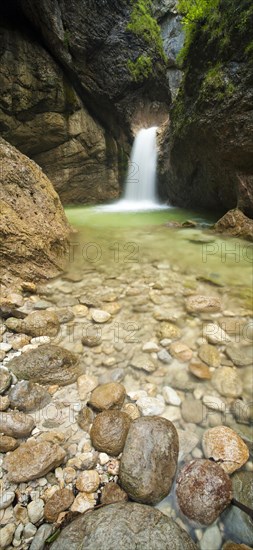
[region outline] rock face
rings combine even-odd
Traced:
[[[252,241],[253,239],[253,221],[246,216],[238,209],[234,209],[229,211],[215,224],[214,228],[216,232],[222,233],[226,233],[231,236],[244,238],[244,239]]]
[[[71,352],[65,349],[55,345],[45,344],[34,350],[25,353],[20,356],[15,358],[9,362],[10,370],[20,379],[31,380],[38,383],[45,384],[55,384],[64,386],[73,383],[81,373],[78,364],[78,356]]]
[[[132,422],[128,434],[122,456],[120,465],[119,480],[122,487],[132,499],[138,502],[150,504],[154,504],[160,501],[169,493],[174,477],[176,471],[179,447],[178,435],[174,426],[171,422],[163,418],[157,417],[142,417]]]
[[[237,207],[249,217],[253,217],[253,146],[252,135],[253,131],[252,108],[253,94],[251,52],[250,46],[252,38],[252,5],[248,0],[241,5],[238,12],[238,1],[222,0],[216,10],[217,16],[199,21],[184,64],[185,74],[182,86],[171,113],[171,123],[164,125],[161,137],[161,148],[159,166],[161,192],[169,198],[171,204],[191,208],[212,207],[217,213]],[[226,33],[226,45],[222,41]]]
[[[0,233],[1,249],[0,272],[1,276],[7,270],[7,274],[3,277],[3,281],[8,281],[11,277],[19,277],[28,280],[55,276],[63,264],[64,254],[67,250],[67,241],[69,234],[69,227],[58,196],[48,179],[37,165],[19,152],[5,141],[0,138],[0,208],[1,212]]]
[[[113,548],[120,550],[134,550],[132,548],[154,550],[182,550],[195,550],[197,547],[186,532],[182,529],[173,521],[159,511],[150,507],[134,503],[119,503],[115,504],[111,504],[105,507],[79,517],[63,530],[59,537],[51,546],[52,550],[92,550],[109,550]]]
[[[162,105],[170,103],[170,94],[166,74],[166,66],[156,47],[154,40],[147,41],[143,35],[132,32],[127,28],[130,21],[132,6],[124,0],[102,3],[98,0],[82,4],[77,0],[68,3],[44,0],[38,5],[34,0],[24,1],[13,0],[10,6],[0,6],[0,14],[3,21],[0,31],[1,85],[3,93],[0,102],[0,124],[2,135],[39,164],[51,180],[64,203],[83,202],[97,202],[114,198],[119,194],[119,174],[125,170],[126,157],[121,145],[127,150],[126,140],[132,138],[131,123],[136,111],[151,104],[156,115]],[[129,69],[129,60],[134,63],[141,55],[147,57],[153,69],[136,82]]]

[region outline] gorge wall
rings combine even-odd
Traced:
[[[253,78],[253,9],[251,0],[242,0],[239,5],[237,0],[221,0],[208,16],[197,21],[185,54],[183,66],[184,76],[180,91],[172,107],[169,124],[164,124],[160,134],[159,182],[161,195],[170,200],[171,204],[189,208],[205,208],[223,212],[238,207],[248,216],[253,217]]]
[[[132,123],[136,113],[146,108],[156,117],[161,110],[167,110],[171,100],[166,71],[167,67],[159,42],[158,29],[148,11],[144,11],[145,25],[150,24],[150,29],[144,33],[142,27],[138,28],[133,17],[134,3],[125,0],[81,2],[77,0],[42,0],[38,3],[34,0],[11,0],[1,4],[0,11],[2,23],[0,29],[0,79],[2,92],[0,102],[0,130],[3,137],[39,164],[54,185],[64,203],[99,202],[116,197],[119,193],[119,187],[126,164],[126,157],[132,137]]]

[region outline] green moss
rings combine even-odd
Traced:
[[[152,15],[152,2],[149,0],[131,0],[132,8],[130,20],[127,26],[127,30],[138,36],[142,37],[163,60],[166,61],[166,57],[164,52],[160,28],[156,20]]]
[[[64,85],[64,89],[65,101],[66,110],[70,113],[74,112],[78,106],[78,98],[77,98],[75,90],[67,80],[64,80],[63,87]]]
[[[201,98],[207,98],[211,97],[216,100],[221,101],[232,96],[235,91],[235,87],[233,83],[226,75],[221,62],[218,62],[215,66],[210,68],[207,72],[201,86],[200,92]]]
[[[136,61],[131,61],[129,58],[128,63],[128,68],[132,78],[135,82],[141,82],[149,76],[152,72],[152,59],[148,56],[144,55],[140,55],[137,59]]]

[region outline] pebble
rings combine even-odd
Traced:
[[[174,425],[166,419],[158,417],[144,417],[133,421],[130,427],[121,459],[119,475],[120,485],[126,492],[132,500],[148,504],[155,504],[160,501],[169,493],[176,471],[179,447],[178,435]]]
[[[37,500],[33,500],[28,504],[27,509],[29,519],[31,523],[35,524],[41,520],[44,516],[44,501],[41,499],[35,499]]]
[[[94,451],[87,451],[89,452],[84,452],[73,458],[68,460],[67,465],[68,466],[81,470],[94,468],[97,462],[98,454]]]
[[[77,380],[77,386],[80,399],[85,401],[88,397],[90,392],[98,386],[98,378],[95,376],[90,376],[85,374],[80,376],[79,376]]]
[[[45,523],[39,527],[31,544],[29,550],[43,550],[45,545],[45,542],[47,539],[51,534],[54,528],[50,525]]]
[[[92,492],[96,492],[99,486],[100,482],[100,478],[98,472],[95,470],[87,470],[89,471],[81,472],[78,476],[75,484],[77,489],[81,492],[92,493]]]
[[[221,303],[219,298],[214,296],[192,295],[185,299],[186,310],[190,313],[212,312],[216,312],[220,311],[221,307]]]
[[[237,367],[242,367],[253,364],[253,355],[252,346],[242,347],[243,348],[238,348],[232,345],[226,348],[226,354]]]
[[[12,345],[4,342],[1,342],[0,345],[0,351],[8,352],[9,351],[12,349]]]
[[[31,339],[31,344],[41,344],[39,345],[45,344],[49,344],[51,340],[52,339],[48,336],[45,336],[41,335],[43,336],[38,336]]]
[[[37,528],[30,522],[24,526],[23,533],[24,541],[28,541],[34,537],[37,531]]]
[[[54,312],[50,311],[35,311],[28,314],[24,319],[20,319],[13,317],[9,317],[6,321],[6,325],[9,329],[19,333],[24,333],[33,337],[45,335],[50,336],[56,336],[58,332],[60,327],[58,317]]]
[[[10,453],[5,457],[3,466],[8,471],[8,479],[13,482],[19,483],[28,481],[39,478],[45,475],[63,462],[66,452],[57,444],[53,444],[47,441],[37,442],[31,440],[24,443],[22,443],[17,449]]]
[[[163,399],[159,399],[154,397],[144,396],[138,399],[136,403],[141,412],[143,416],[151,416],[158,415],[162,414],[165,410],[165,404]]]
[[[212,384],[221,396],[236,398],[241,396],[243,388],[242,387],[242,383],[237,371],[231,367],[223,366],[225,367],[221,367],[215,371],[212,377]]]
[[[220,366],[220,354],[216,347],[212,345],[208,344],[202,344],[198,350],[198,354],[201,360],[205,362],[209,367],[213,367],[216,368]]]
[[[142,348],[142,351],[145,352],[149,353],[158,352],[159,350],[159,346],[155,343],[151,341],[146,343],[145,343]]]
[[[89,310],[87,306],[82,304],[77,304],[73,306],[72,309],[73,312],[76,317],[85,317],[88,313]]]
[[[143,370],[149,373],[153,372],[156,370],[157,366],[152,359],[153,358],[148,356],[144,354],[143,355],[135,354],[131,360],[130,361],[130,366],[134,368],[139,370]]]
[[[0,367],[0,395],[4,393],[10,386],[12,382],[12,377],[10,372],[4,369],[1,369]]]
[[[162,392],[165,402],[165,403],[170,404],[176,406],[180,406],[181,402],[181,399],[177,393],[173,388],[168,386],[164,386]]]
[[[16,411],[14,412],[2,412],[0,416],[0,433],[15,438],[23,438],[28,437],[31,433],[35,426],[34,419],[29,415],[24,414],[23,412]]]
[[[11,545],[16,528],[16,526],[14,523],[10,523],[0,529],[0,537],[1,547],[2,549],[6,548],[10,545]]]
[[[185,516],[204,525],[209,525],[214,522],[230,503],[232,498],[232,484],[229,477],[219,465],[208,460],[202,459],[196,459],[184,465],[178,476],[176,483],[176,493],[178,502],[181,510]]]
[[[181,411],[179,407],[170,405],[171,406],[166,406],[165,410],[164,411],[160,416],[169,420],[172,422],[174,422],[178,420],[181,420]]]
[[[181,336],[181,331],[179,327],[177,327],[174,323],[166,322],[166,321],[160,323],[159,328],[157,332],[157,336],[159,340],[167,339],[172,340],[176,340],[180,338]]]
[[[101,504],[106,505],[111,504],[117,502],[123,502],[128,500],[128,496],[126,492],[116,483],[112,482],[108,482],[102,489],[101,498]]]
[[[209,395],[204,395],[203,398],[203,402],[206,407],[212,410],[219,411],[220,413],[224,413],[226,410],[226,404],[222,399],[217,396]]]
[[[119,455],[123,450],[128,431],[131,423],[130,417],[125,413],[115,410],[107,410],[97,415],[93,422],[90,433],[91,440],[94,447],[97,451],[105,452],[110,455],[115,456]]]
[[[30,381],[21,381],[14,385],[9,392],[10,407],[19,409],[20,411],[27,412],[34,411],[42,408],[46,406],[51,400],[51,396],[48,392],[44,387],[34,383]]]
[[[140,412],[138,408],[135,404],[129,403],[125,403],[122,408],[122,412],[124,412],[129,415],[129,417],[133,420],[140,417]]]
[[[92,309],[91,312],[91,316],[93,321],[97,323],[106,323],[110,318],[111,320],[111,314],[106,311],[99,309]]]
[[[187,362],[191,360],[193,353],[191,349],[186,345],[180,342],[174,342],[170,345],[169,350],[171,354],[171,355],[180,361],[185,362]]]
[[[113,408],[120,409],[123,404],[126,392],[124,387],[121,383],[110,382],[112,383],[103,384],[97,387],[93,390],[89,401],[89,405],[96,410],[101,411]]]
[[[24,334],[18,334],[13,336],[11,340],[12,347],[14,350],[18,350],[23,348],[24,346],[28,345],[31,339],[28,335]]]
[[[195,399],[187,398],[182,403],[181,412],[183,420],[190,423],[199,424],[203,422],[203,421],[206,417],[206,408],[204,404],[200,401]]]
[[[94,416],[94,414],[92,410],[88,407],[83,407],[79,412],[76,419],[78,424],[80,427],[82,429],[87,432],[89,432]]]
[[[0,510],[2,510],[10,506],[13,501],[15,497],[15,492],[11,491],[5,491],[0,493]]]
[[[212,377],[212,373],[207,365],[203,363],[199,362],[191,362],[188,367],[188,368],[191,373],[192,374],[198,378],[204,380],[210,380]]]
[[[197,445],[199,441],[199,437],[193,432],[177,429],[177,431],[179,439],[179,456],[178,458],[179,462],[183,461],[187,455],[189,455]]]
[[[99,461],[101,465],[103,465],[107,464],[110,460],[110,458],[107,453],[102,453],[104,452],[100,453],[99,454]]]
[[[225,345],[227,343],[231,340],[227,333],[217,324],[215,323],[209,323],[203,327],[203,337],[204,337],[212,344],[221,344]]]
[[[4,453],[15,450],[18,447],[19,443],[15,438],[11,437],[6,435],[0,434],[0,452],[3,453]]]
[[[219,463],[226,473],[230,474],[241,468],[247,461],[249,457],[249,450],[247,446],[238,434],[230,428],[226,426],[218,426],[210,429],[205,432],[203,437],[202,444],[205,457],[210,458]]]
[[[89,494],[80,492],[76,497],[70,509],[71,509],[72,512],[78,512],[82,514],[88,510],[93,509],[96,504],[96,500],[94,499],[93,494]]]
[[[81,368],[79,364],[79,356],[61,347],[50,344],[40,345],[37,349],[31,350],[10,361],[9,366],[10,370],[16,375],[18,379],[25,380],[31,380],[44,385],[48,384],[67,385],[75,382],[77,378],[81,373]]]
[[[218,526],[214,525],[206,529],[200,542],[200,549],[203,550],[220,550],[222,542],[222,538],[220,530]]]
[[[157,355],[158,358],[162,363],[169,364],[172,362],[172,358],[171,356],[166,349],[163,349],[159,351]]]
[[[47,501],[45,505],[44,515],[45,519],[49,522],[56,522],[59,514],[64,511],[69,509],[74,501],[74,494],[70,489],[66,488],[61,488],[63,489],[56,490],[52,496]]]

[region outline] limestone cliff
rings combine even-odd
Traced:
[[[21,279],[27,281],[31,281],[43,279],[57,275],[64,263],[64,256],[68,249],[68,240],[70,229],[58,196],[49,180],[37,165],[18,151],[4,140],[0,138],[0,210],[1,214],[0,223],[0,278],[3,284],[7,286],[15,279]]]
[[[197,23],[185,56],[184,65],[184,77],[180,92],[171,111],[170,124],[165,124],[160,135],[161,149],[159,165],[160,181],[160,190],[164,197],[168,197],[171,203],[183,207],[212,209],[217,211],[224,212],[237,206],[248,216],[253,217],[253,79],[253,9],[251,0],[243,0],[238,4],[237,0],[220,0],[216,9],[210,12],[209,17],[200,19]]]

